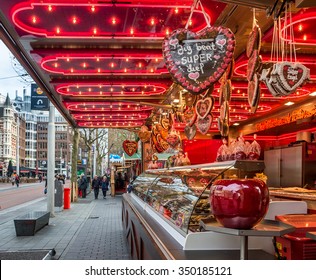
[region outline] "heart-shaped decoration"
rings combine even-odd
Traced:
[[[166,140],[169,145],[173,148],[174,148],[180,143],[180,139],[178,135],[176,133],[172,133],[168,135]]]
[[[169,130],[170,129],[170,125],[169,120],[168,118],[162,118],[161,121],[161,125],[165,130]]]
[[[251,112],[254,113],[256,112],[260,99],[260,85],[259,81],[258,74],[255,74],[254,77],[253,81],[249,81],[248,84],[248,102],[251,109]]]
[[[299,87],[307,80],[310,79],[310,70],[302,64],[300,63],[285,62],[281,62],[276,64],[276,71],[282,84],[282,87],[286,90],[292,93],[293,92]]]
[[[186,29],[178,29],[172,32],[169,36],[164,39],[163,46],[163,51],[166,67],[176,82],[193,94],[199,94],[208,88],[222,76],[232,59],[235,46],[235,38],[230,29],[223,27],[209,27],[198,33],[195,33]]]
[[[158,135],[153,135],[153,133],[151,137],[151,142],[153,149],[157,151],[158,153],[162,153],[164,150],[160,143],[159,142],[157,136],[158,138],[158,136],[159,135],[159,140],[161,139],[161,138],[160,134],[156,134]]]
[[[144,143],[149,141],[151,136],[151,132],[149,131],[139,131],[138,134],[139,137],[142,142]]]
[[[139,132],[138,131],[138,136],[143,143],[148,142],[150,140],[151,132],[150,130],[149,132],[149,128],[145,125],[142,125]]]
[[[259,54],[258,50],[254,50],[252,53],[252,54],[248,61],[247,72],[247,80],[249,81],[253,80],[253,77],[258,68],[260,64],[260,61]]]
[[[191,126],[187,126],[184,128],[184,132],[188,140],[192,140],[195,136],[196,134],[197,129],[196,131],[196,126],[194,124]]]
[[[260,51],[261,43],[261,30],[259,26],[257,25],[255,25],[249,35],[247,43],[246,54],[248,58],[250,58],[254,50],[258,50],[258,52]]]
[[[223,105],[221,104],[226,101],[230,101],[232,92],[232,87],[231,80],[226,80],[222,85],[221,83],[220,90],[219,101],[219,105]]]
[[[197,116],[196,112],[195,111],[194,107],[190,107],[183,113],[183,117],[184,119],[186,124],[190,126],[191,126],[195,123]]]
[[[127,155],[132,156],[135,152],[136,154],[137,148],[137,142],[135,141],[125,140],[123,143],[123,149]]]
[[[157,145],[155,146],[160,146],[162,148],[162,152],[168,149],[169,147],[169,145],[165,139],[163,138],[162,137],[159,133],[157,136]]]
[[[212,97],[208,97],[208,98],[198,100],[196,103],[195,108],[196,113],[199,119],[204,119],[209,114],[212,109],[214,103],[214,99]]]
[[[212,123],[213,119],[213,117],[211,113],[204,118],[198,118],[196,122],[197,130],[198,128],[199,132],[203,134],[204,136],[207,133]]]

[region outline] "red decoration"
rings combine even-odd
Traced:
[[[267,186],[262,180],[254,179],[224,179],[220,180],[217,180],[211,187],[210,201],[212,212],[219,223],[220,223],[225,227],[239,229],[249,229],[253,227],[262,220],[268,210],[269,200],[269,192]]]
[[[209,27],[198,33],[194,33],[186,29],[178,29],[172,32],[170,36],[165,39],[163,45],[163,53],[167,68],[175,80],[183,87],[194,94],[202,93],[221,77],[228,67],[232,60],[235,44],[234,34],[228,28],[222,27]]]
[[[204,136],[207,133],[210,128],[211,124],[212,124],[213,118],[212,114],[208,114],[205,118],[198,118],[196,122],[196,126],[200,133],[202,133]]]
[[[132,156],[135,152],[136,154],[137,148],[137,142],[135,141],[125,140],[123,143],[123,148],[124,150],[127,155]]]
[[[196,103],[195,108],[197,116],[201,119],[203,119],[209,114],[212,109],[214,103],[214,99],[209,97],[207,98],[198,100]]]

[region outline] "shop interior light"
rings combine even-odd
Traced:
[[[294,104],[294,102],[290,101],[284,104],[286,106],[290,106]]]
[[[308,95],[312,96],[316,96],[316,91],[313,92]]]

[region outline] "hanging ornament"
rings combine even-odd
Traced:
[[[257,22],[255,15],[255,9],[253,9],[253,19],[252,30],[248,37],[247,45],[246,50],[246,54],[249,59],[252,55],[254,50],[257,50],[259,54],[261,46],[261,30]]]
[[[261,93],[260,83],[259,78],[257,73],[255,73],[254,76],[253,80],[249,81],[248,84],[248,102],[250,106],[252,114],[253,113],[255,113],[259,104],[260,97]]]
[[[207,116],[211,111],[213,107],[214,103],[214,98],[210,97],[206,97],[208,98],[201,99],[196,102],[195,109],[197,116],[199,119],[203,119],[207,117]]]
[[[233,54],[235,46],[235,38],[230,29],[221,26],[217,27],[210,26],[208,17],[204,10],[200,0],[196,0],[192,6],[189,18],[185,28],[175,30],[167,37],[163,40],[163,51],[166,67],[176,82],[193,94],[200,94],[213,85],[223,74],[229,66],[233,58]],[[204,17],[207,23],[207,27],[196,33],[187,29],[190,20],[197,6],[201,7]]]
[[[206,117],[202,118],[198,118],[196,122],[196,126],[200,133],[204,135],[206,134],[211,126],[213,120],[213,116],[212,114],[208,114]]]
[[[255,13],[255,9],[253,9],[253,19],[252,30],[248,38],[246,53],[249,59],[248,62],[247,72],[248,88],[247,92],[248,96],[248,103],[251,109],[251,113],[255,113],[259,104],[260,98],[260,91],[261,93],[260,82],[258,77],[259,75],[259,71],[262,70],[262,60],[259,54],[261,46],[261,30],[257,23]]]
[[[191,125],[193,126],[188,126],[188,125],[185,127],[184,132],[188,140],[192,140],[195,137],[197,129],[195,124]]]
[[[183,113],[183,117],[186,124],[186,125],[191,126],[194,124],[197,118],[197,115],[194,107],[192,106],[193,107],[188,107],[186,111]]]
[[[284,34],[281,34],[281,18],[274,20],[274,26],[272,43],[271,54],[271,60],[272,64],[269,68],[264,68],[261,73],[260,80],[264,82],[272,95],[276,97],[287,96],[297,91],[297,89],[303,85],[306,81],[310,79],[310,69],[297,61],[296,60],[296,52],[294,34],[291,13],[291,9],[288,13],[288,4],[286,8],[284,20]],[[285,34],[289,29],[291,34]],[[282,40],[282,38],[288,38],[288,40]],[[289,5],[290,9],[291,5]]]
[[[125,140],[123,143],[123,149],[125,153],[129,156],[131,156],[135,153],[137,152],[137,146],[138,146],[136,141]]]
[[[143,143],[148,142],[150,140],[151,132],[150,130],[149,132],[149,128],[145,125],[144,125],[142,126],[141,127],[139,133],[138,131],[138,136]]]
[[[178,133],[173,129],[172,129],[168,135],[166,141],[169,145],[171,148],[175,149],[180,143],[180,138]]]

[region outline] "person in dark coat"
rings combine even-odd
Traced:
[[[20,180],[20,176],[17,174],[16,173],[15,180],[16,186],[19,187]]]
[[[101,183],[99,177],[96,175],[95,175],[92,181],[92,188],[94,191],[95,200],[96,199],[98,199],[99,191],[99,190]]]
[[[101,183],[102,192],[103,194],[103,198],[106,199],[106,195],[109,188],[109,178],[108,180],[107,176],[103,176]]]
[[[82,198],[86,198],[86,192],[88,185],[87,179],[84,176],[84,174],[82,174],[79,181],[79,189],[80,189],[82,194]]]

